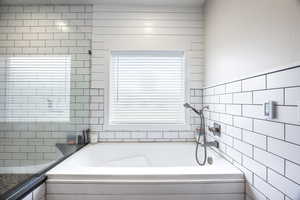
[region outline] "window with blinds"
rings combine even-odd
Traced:
[[[14,57],[7,57],[5,67],[5,102],[4,109],[5,113],[2,120],[7,121],[69,121],[70,109],[70,80],[71,60],[71,56],[16,56]]]
[[[185,100],[185,66],[184,53],[181,51],[112,51],[112,57],[110,101],[109,125],[139,125],[143,124],[150,125],[184,125],[186,121],[183,104]]]

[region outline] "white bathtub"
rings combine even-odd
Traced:
[[[194,156],[195,144],[186,142],[184,143],[101,143],[94,145],[89,145],[78,152],[48,172],[47,189],[47,194],[48,200],[65,200],[70,199],[75,200],[79,199],[92,200],[171,200],[242,200],[244,197],[244,180],[243,175],[240,171],[218,155],[213,151],[209,151],[208,156],[213,157],[213,164],[200,167],[196,164]]]

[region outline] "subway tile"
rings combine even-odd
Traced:
[[[233,138],[230,136],[223,134],[220,135],[220,140],[224,143],[230,146],[233,146]]]
[[[204,96],[213,95],[215,94],[214,90],[214,86],[213,88],[208,88],[204,89],[204,90],[203,93],[204,91]]]
[[[219,98],[220,100],[220,97],[216,95],[217,96],[210,96],[210,103],[220,103]]]
[[[266,136],[255,133],[250,131],[244,130],[243,131],[243,141],[244,141],[260,148],[265,149],[266,149],[267,140]]]
[[[263,104],[268,101],[271,100],[271,101],[275,101],[277,105],[283,105],[284,103],[284,94],[283,89],[273,89],[275,90],[270,90],[254,91],[253,94],[253,104]]]
[[[241,128],[237,128],[232,126],[227,126],[226,129],[226,133],[231,136],[235,138],[237,138],[241,140],[242,138],[242,132]]]
[[[260,119],[264,119],[265,117],[264,118],[264,113],[263,106],[261,105],[242,105],[242,115],[246,117],[256,118]]]
[[[54,8],[54,12],[59,12],[66,13],[70,12],[70,6],[64,5],[55,5]]]
[[[300,78],[299,80],[300,74],[300,67],[296,67],[298,68],[291,69],[273,73],[267,75],[267,88],[276,88],[289,87],[300,86]]]
[[[296,200],[299,199],[300,195],[300,185],[297,184],[293,182],[281,175],[271,170],[268,170],[268,180],[270,184],[277,188],[291,198]]]
[[[298,120],[297,107],[293,106],[276,106],[277,111],[276,118],[272,120],[274,120],[275,121],[287,123],[296,125],[300,125],[300,121]]]
[[[215,91],[215,95],[218,95],[226,93],[225,92],[225,85],[218,85],[220,86],[216,86],[214,90]]]
[[[12,153],[12,159],[15,160],[26,160],[27,158],[27,154],[25,153]]]
[[[261,120],[256,120],[255,118],[254,123],[254,131],[261,134],[277,138],[282,139],[284,139],[284,124],[280,123],[267,121]]]
[[[20,33],[16,33],[14,34],[8,34],[7,37],[8,40],[22,40],[22,34]]]
[[[130,132],[115,132],[115,138],[122,139],[131,138],[131,136]]]
[[[249,157],[243,155],[243,166],[252,171],[257,175],[263,179],[266,180],[267,174],[266,176],[267,170],[266,172],[267,168],[266,167],[250,158],[247,158]]]
[[[242,105],[226,105],[226,113],[228,114],[241,116],[242,112]]]
[[[38,38],[38,34],[36,33],[23,33],[23,39],[26,40],[37,40]]]
[[[295,87],[293,88],[286,88],[285,91],[285,105],[298,105],[300,102],[300,87]]]
[[[230,125],[234,124],[233,123],[233,119],[232,115],[224,114],[220,114],[219,116],[219,120],[223,123]]]
[[[298,165],[289,161],[286,161],[286,175],[285,173],[286,177],[287,177],[296,182],[299,184],[300,184],[300,165]]]
[[[42,13],[53,12],[54,10],[54,6],[50,5],[43,5],[38,8],[40,8],[40,12]]]
[[[274,154],[279,156],[297,163],[300,164],[300,156],[296,156],[296,155],[300,155],[300,146],[289,143],[281,140],[270,138],[268,138],[268,151],[274,153]]]
[[[241,92],[242,90],[242,86],[241,81],[236,81],[238,82],[234,82],[226,84],[226,93],[234,93]]]
[[[178,138],[178,132],[176,131],[164,131],[163,134],[163,138],[171,139],[172,138]]]
[[[15,41],[15,47],[23,47],[30,46],[30,45],[29,41]]]
[[[286,125],[285,140],[287,141],[298,144],[299,146],[300,144],[300,126],[288,125],[288,124]]]
[[[61,39],[59,40],[69,39],[69,34],[67,33],[54,33],[53,32],[54,39]],[[52,34],[52,33],[48,33],[48,34]]]
[[[233,125],[234,123],[234,126],[245,129],[250,130],[252,130],[253,123],[253,119],[249,118],[241,117],[234,116],[233,119],[234,117]]]
[[[180,131],[179,134],[179,138],[195,138],[195,136],[193,132],[189,131]]]
[[[28,6],[24,6],[24,12],[29,12],[30,13],[35,12],[39,12],[39,6],[34,6],[26,5]]]
[[[47,13],[47,18],[50,19],[62,19],[62,14],[60,13]]]
[[[147,137],[150,138],[162,138],[163,134],[161,131],[151,131],[147,133]]]
[[[226,153],[232,157],[235,161],[241,164],[242,162],[242,154],[238,151],[231,147],[227,147],[226,149]]]
[[[85,6],[79,5],[74,5],[70,6],[70,12],[85,12]]]
[[[264,75],[260,76],[248,79],[242,80],[242,91],[250,91],[257,90],[266,89],[266,77],[267,76]]]
[[[16,15],[16,19],[22,19],[20,20],[24,19],[22,20],[28,19],[32,19],[32,17],[31,13],[16,13],[15,17]]]
[[[225,104],[232,104],[233,100],[232,94],[222,94],[224,95],[220,95],[220,103]]]
[[[221,113],[225,113],[225,105],[223,104],[214,104],[213,107],[213,110],[216,112]],[[210,111],[212,108],[212,107],[210,107]]]
[[[282,174],[284,174],[284,159],[281,158],[275,155],[260,149],[256,148],[254,148],[254,159],[263,164],[266,166],[267,166]]]
[[[21,13],[23,12],[23,6],[9,6],[9,10],[7,11],[14,13],[14,12]]]
[[[260,190],[265,196],[272,200],[284,200],[284,194],[278,190],[273,187],[269,184],[260,178],[256,176],[254,176],[254,186]]]
[[[202,97],[191,97],[190,100],[191,98],[191,103],[201,103],[202,101]],[[86,70],[85,68],[84,70]]]
[[[246,181],[246,184],[253,184],[253,172],[252,172],[241,165],[239,164],[241,163],[234,162],[233,165],[240,169],[243,173]]]
[[[242,93],[237,93],[233,94],[233,103],[236,104],[252,104],[252,92],[244,92]]]
[[[220,121],[220,114],[219,113],[211,112],[210,113],[210,119],[216,121]]]
[[[27,159],[32,160],[42,160],[43,158],[43,153],[28,153],[27,155]]]
[[[233,144],[234,148],[246,155],[250,157],[252,157],[252,147],[253,149],[252,145],[248,144],[237,139],[234,139],[234,143]]]
[[[138,138],[136,139],[141,138],[146,138],[147,137],[147,133],[145,132],[132,132],[131,135],[132,138]]]
[[[259,191],[251,185],[247,184],[246,185],[246,200],[267,200],[267,198]]]

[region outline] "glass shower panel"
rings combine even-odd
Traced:
[[[88,111],[83,112],[79,117],[76,113],[76,108],[81,107],[88,108],[89,96],[81,96],[85,101],[78,101],[78,89],[72,81],[72,55],[46,56],[31,56],[4,56],[0,57],[0,196],[4,193],[27,180],[36,175],[72,151],[65,148],[68,135],[80,135],[81,131],[88,128],[88,119],[89,115]]]

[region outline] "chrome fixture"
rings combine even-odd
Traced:
[[[210,141],[212,142],[207,142],[204,144],[199,144],[204,147],[205,146],[210,146],[214,147],[219,148],[219,142],[217,141]]]
[[[204,113],[203,113],[205,109],[209,109],[209,106],[205,106],[198,110],[189,104],[187,103],[186,102],[183,106],[186,108],[193,110],[194,112],[200,116],[200,128],[196,130],[199,132],[198,138],[196,142],[196,146],[195,155],[197,163],[201,166],[205,165],[205,164],[207,160],[207,147],[214,147],[218,148],[219,147],[219,143],[216,141],[207,142],[206,137],[205,124]],[[198,155],[198,151],[199,145],[203,147],[204,149],[204,159],[201,163],[199,160]],[[200,142],[200,139],[202,135],[203,137],[203,143]]]
[[[214,122],[213,127],[208,127],[208,130],[213,133],[214,136],[216,136],[220,137],[221,133],[221,125],[217,123],[215,123]]]
[[[207,160],[208,164],[211,164],[209,165],[213,164],[213,158],[212,157],[208,157]]]
[[[205,106],[201,108],[203,109],[198,110],[192,106],[188,103],[185,103],[183,106],[186,108],[192,109],[196,114],[201,115],[202,115],[204,110],[207,109],[209,109],[209,106]]]

